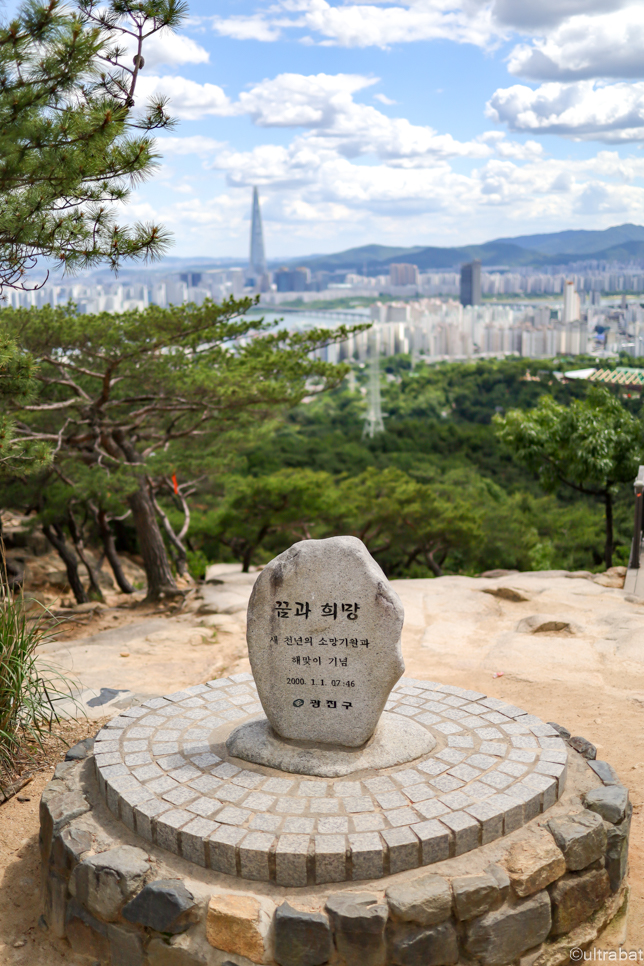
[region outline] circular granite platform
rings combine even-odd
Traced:
[[[195,686],[124,711],[96,736],[95,756],[99,785],[112,812],[139,835],[193,862],[229,874],[291,886],[370,878],[436,862],[468,851],[511,832],[554,804],[564,790],[568,750],[556,731],[535,716],[483,694],[433,682],[402,679],[392,692],[385,710],[391,715],[402,715],[428,731],[436,742],[433,751],[403,766],[355,771],[348,780],[309,779],[231,757],[225,742],[239,724],[264,718],[251,674],[245,673]]]

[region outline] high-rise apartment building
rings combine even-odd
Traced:
[[[393,286],[418,285],[418,268],[415,264],[401,263],[399,264],[390,264],[390,284]]]
[[[252,217],[250,243],[249,274],[253,279],[259,280],[266,274],[267,269],[264,245],[263,232],[259,200],[257,187],[253,187]]]
[[[463,306],[481,305],[481,264],[480,260],[474,260],[470,263],[461,265],[460,288],[460,301]]]
[[[568,323],[580,320],[580,299],[578,294],[575,289],[575,285],[574,281],[566,281],[564,287],[564,298],[562,319],[563,323]]]

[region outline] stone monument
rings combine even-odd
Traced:
[[[228,738],[228,752],[238,758],[295,772],[335,777],[363,767],[381,767],[410,760],[430,750],[436,742],[417,723],[382,713],[390,693],[404,671],[400,638],[404,616],[402,604],[382,571],[359,539],[349,536],[299,542],[270,562],[256,581],[248,608],[247,639],[251,666],[266,719],[243,725]]]

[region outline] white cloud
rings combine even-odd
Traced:
[[[639,2],[622,9],[618,15],[607,13],[600,16],[578,15],[570,18],[546,37],[529,44],[521,44],[512,51],[508,65],[511,73],[535,80],[572,81],[595,78],[644,78],[644,5]]]
[[[158,150],[164,154],[185,155],[195,154],[198,155],[210,155],[215,151],[224,147],[223,143],[211,138],[200,135],[187,136],[189,137],[171,136],[161,136],[156,139],[156,146]]]
[[[299,38],[304,42],[347,47],[388,47],[393,44],[436,39],[446,39],[483,45],[496,33],[488,0],[409,0],[399,3],[348,3],[333,5],[325,0],[281,0],[266,11],[246,17],[213,18],[213,27],[218,33],[239,39],[278,40],[288,30],[309,31]]]
[[[236,16],[228,18],[213,18],[212,23],[213,29],[222,36],[240,40],[255,40],[265,42],[271,42],[279,39],[281,35],[281,25],[270,22],[260,15],[253,16]]]
[[[382,93],[376,93],[373,98],[379,101],[379,102],[389,106],[395,105],[397,102],[389,97]]]
[[[333,128],[341,117],[357,107],[352,99],[352,94],[377,83],[378,78],[368,78],[360,75],[340,74],[333,75],[323,74],[306,76],[299,74],[281,74],[273,79],[263,81],[240,95],[237,108],[239,113],[248,114],[256,125],[264,127],[277,126],[298,126],[314,128]]]
[[[209,54],[207,50],[188,36],[175,33],[167,29],[163,29],[154,34],[144,42],[143,50],[145,65],[143,69],[146,73],[150,69],[156,69],[161,66],[175,67],[184,64],[197,64],[209,62]],[[126,49],[125,61],[129,63],[132,56],[136,51],[136,44],[134,38],[126,36],[123,45]]]
[[[513,27],[526,32],[534,32],[555,27],[573,16],[601,14],[618,10],[626,6],[629,0],[535,0],[495,0],[493,7],[494,18],[501,24]]]
[[[590,80],[573,84],[547,83],[534,90],[522,84],[496,91],[488,103],[486,113],[492,120],[507,124],[511,131],[561,135],[579,140],[600,140],[610,143],[626,142],[644,139],[644,83],[603,85],[597,85]]]
[[[234,113],[228,97],[220,86],[211,84],[200,84],[180,76],[160,76],[140,75],[136,92],[146,99],[156,95],[169,98],[169,112],[180,119],[195,120],[208,115],[224,116]]]

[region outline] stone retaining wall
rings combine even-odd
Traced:
[[[73,949],[79,963],[125,966],[238,966],[257,963],[285,966],[357,966],[445,966],[465,961],[489,966],[518,963],[522,966],[552,966],[569,962],[569,949],[589,946],[612,919],[626,911],[626,876],[631,809],[627,793],[607,764],[588,761],[571,749],[568,785],[561,801],[508,836],[447,859],[427,870],[416,869],[374,880],[289,889],[267,882],[252,883],[203,869],[139,837],[110,814],[98,791],[93,758],[61,763],[41,799],[41,835],[43,926]]]

